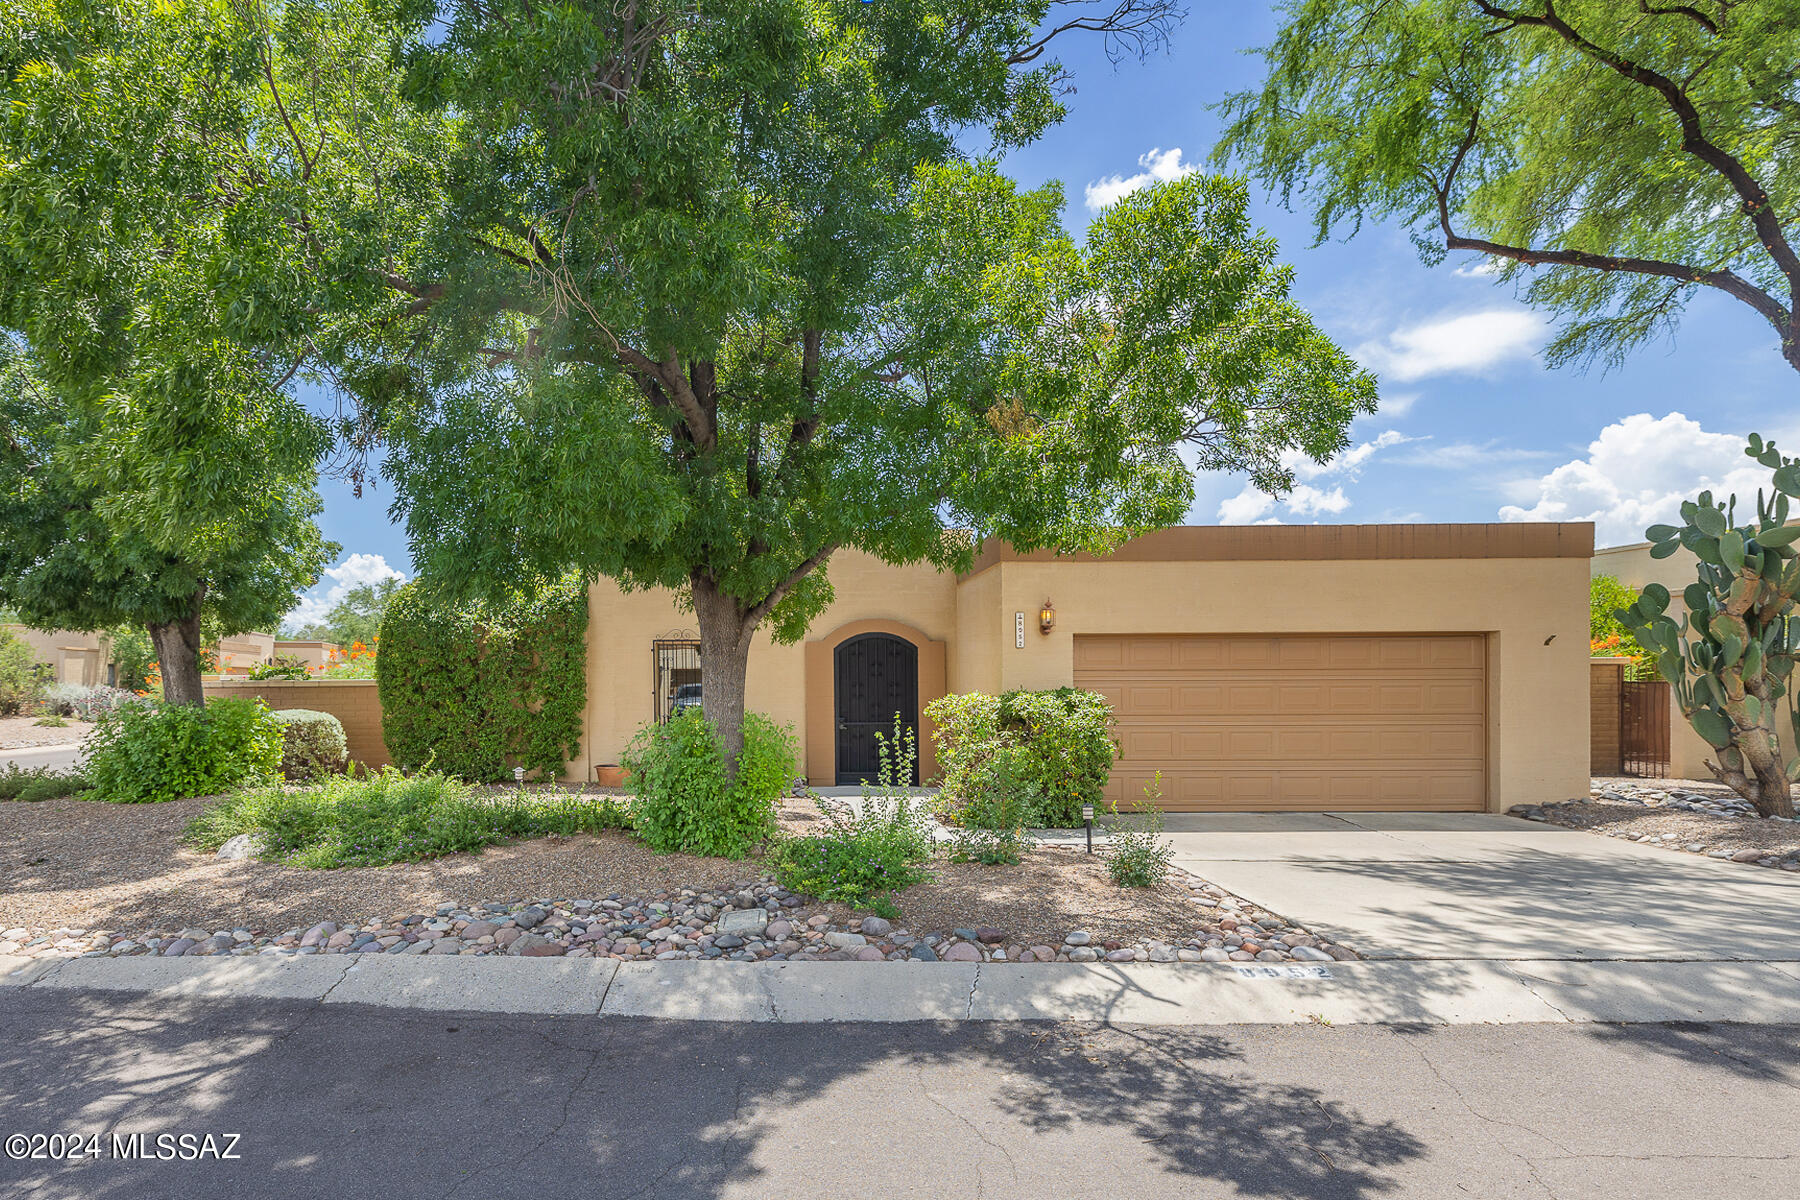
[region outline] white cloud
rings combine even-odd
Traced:
[[[1737,434],[1707,432],[1695,421],[1676,411],[1658,419],[1642,412],[1606,426],[1589,446],[1587,457],[1563,464],[1534,481],[1522,481],[1528,504],[1502,506],[1499,513],[1503,521],[1590,520],[1596,523],[1596,543],[1602,546],[1641,542],[1649,524],[1678,521],[1680,502],[1708,488],[1721,498],[1735,492],[1739,498],[1741,519],[1744,504],[1753,507],[1756,488],[1768,485],[1769,471],[1743,455],[1745,439]]]
[[[1131,176],[1112,175],[1087,184],[1085,190],[1085,204],[1090,211],[1096,212],[1153,183],[1171,181],[1193,173],[1197,168],[1191,164],[1182,164],[1182,150],[1178,147],[1167,150],[1154,148],[1137,160],[1144,170]]]
[[[1384,416],[1395,417],[1402,416],[1409,412],[1420,398],[1420,392],[1402,392],[1400,393],[1385,393],[1379,398],[1379,413]]]
[[[1548,452],[1522,448],[1501,446],[1494,442],[1478,443],[1434,443],[1428,437],[1415,439],[1423,444],[1396,459],[1401,465],[1449,470],[1470,471],[1510,462],[1521,462],[1549,457]]]
[[[1371,440],[1360,443],[1325,463],[1317,463],[1296,449],[1283,454],[1281,462],[1300,482],[1284,497],[1280,499],[1247,483],[1238,494],[1222,501],[1216,514],[1221,524],[1282,523],[1282,518],[1274,512],[1279,504],[1292,517],[1313,517],[1341,514],[1353,504],[1340,483],[1327,489],[1303,481],[1336,479],[1349,483],[1358,478],[1362,467],[1376,454],[1390,447],[1416,440],[1389,429]]]
[[[336,566],[327,569],[322,580],[304,595],[297,606],[284,617],[283,626],[297,626],[321,620],[354,586],[377,583],[388,578],[404,580],[406,575],[390,566],[382,555],[357,553],[349,556]]]
[[[1344,493],[1342,487],[1335,487],[1326,492],[1307,484],[1302,484],[1295,487],[1287,499],[1289,510],[1298,515],[1338,514],[1349,507],[1350,501]]]
[[[1500,260],[1491,256],[1484,256],[1473,263],[1456,267],[1452,270],[1454,275],[1462,277],[1486,277],[1498,274],[1501,268]]]
[[[1533,357],[1548,337],[1548,322],[1538,314],[1522,309],[1495,309],[1420,323],[1391,332],[1384,340],[1366,343],[1357,349],[1356,358],[1384,378],[1404,383],[1437,375],[1487,372],[1507,362]]]
[[[1238,494],[1221,502],[1217,514],[1220,524],[1245,524],[1254,523],[1268,514],[1275,506],[1275,497],[1250,485],[1246,485]]]

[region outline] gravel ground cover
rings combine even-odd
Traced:
[[[80,743],[92,728],[92,723],[71,719],[63,726],[39,726],[35,724],[38,718],[34,716],[0,717],[0,750],[17,749]]]
[[[1589,800],[1512,807],[1512,815],[1678,851],[1790,871],[1800,871],[1800,822],[1777,818],[1761,818],[1750,804],[1722,785],[1689,780],[1621,778],[1595,778]]]
[[[1014,868],[933,862],[934,878],[899,895],[900,918],[890,923],[785,892],[754,859],[737,861],[653,853],[622,833],[541,838],[415,864],[320,870],[214,857],[184,843],[181,832],[211,800],[125,806],[71,800],[0,804],[0,953],[129,955],[363,953],[574,955],[627,959],[692,958],[959,961],[1326,961],[1357,956],[1191,875],[1175,871],[1159,888],[1121,889],[1107,880],[1102,859],[1074,849],[1038,848]],[[791,800],[780,814],[787,830],[805,833],[819,818],[811,801]]]

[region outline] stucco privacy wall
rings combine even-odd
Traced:
[[[1637,591],[1653,582],[1663,584],[1671,593],[1670,616],[1679,622],[1686,611],[1682,596],[1685,588],[1697,579],[1697,559],[1684,548],[1665,559],[1654,559],[1649,554],[1650,542],[1599,549],[1590,561],[1593,576],[1610,575]],[[1710,780],[1714,777],[1704,763],[1714,755],[1714,749],[1692,729],[1671,697],[1670,711],[1670,778]],[[1790,756],[1795,753],[1794,738],[1783,717],[1777,720],[1783,752]]]
[[[376,680],[208,680],[203,684],[206,698],[223,697],[260,698],[272,709],[309,709],[335,715],[344,727],[349,758],[372,768],[388,765],[391,761],[384,739],[381,704]]]
[[[1589,776],[1589,683],[1586,595],[1593,526],[1573,523],[1459,526],[1185,527],[1137,538],[1110,557],[1026,555],[990,548],[961,580],[921,567],[893,568],[861,554],[839,553],[829,565],[837,600],[811,627],[807,641],[823,641],[851,621],[895,621],[947,646],[945,686],[951,691],[1060,687],[1074,682],[1074,637],[1083,634],[1453,633],[1483,635],[1487,651],[1488,807],[1585,795]],[[670,592],[623,593],[604,580],[591,591],[586,761],[571,764],[572,772],[591,778],[591,763],[611,762],[653,713],[652,640],[694,627]],[[831,696],[808,696],[805,645],[782,647],[759,633],[750,657],[747,703],[807,735],[808,709],[832,704]],[[1036,613],[1047,598],[1057,611],[1052,633],[1039,633]],[[802,747],[810,779],[823,784],[818,747]],[[1025,615],[1025,647],[1015,645],[1015,613]]]

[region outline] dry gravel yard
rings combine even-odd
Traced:
[[[1515,815],[1673,850],[1800,872],[1800,822],[1761,818],[1728,788],[1704,781],[1625,778],[1597,778],[1589,800],[1514,807]]]
[[[92,728],[92,723],[71,719],[64,726],[39,726],[35,723],[39,718],[31,716],[0,717],[0,750],[5,750],[80,743]]]
[[[250,860],[222,861],[183,842],[185,825],[212,801],[202,798],[145,806],[69,800],[0,804],[0,952],[240,953],[287,950],[330,951],[428,952],[509,953],[698,957],[1073,958],[1288,960],[1354,956],[1179,871],[1155,889],[1121,889],[1110,882],[1099,857],[1067,849],[1035,849],[1015,868],[934,862],[934,879],[900,894],[901,917],[890,925],[785,893],[765,876],[761,862],[655,854],[622,832],[542,838],[419,863],[318,871]],[[811,801],[791,800],[783,806],[783,825],[799,833],[818,820]],[[731,910],[765,927],[719,928]]]

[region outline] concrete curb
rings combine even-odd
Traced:
[[[216,958],[34,959],[0,956],[0,986],[134,992],[172,998],[213,999],[256,997],[419,1009],[749,1022],[1076,1021],[1154,1025],[1373,1023],[1469,1024],[1699,1021],[1800,1024],[1800,975],[1766,963],[1713,962],[1431,961],[1337,963],[1323,968],[1184,964],[619,963],[609,960],[333,956]]]

